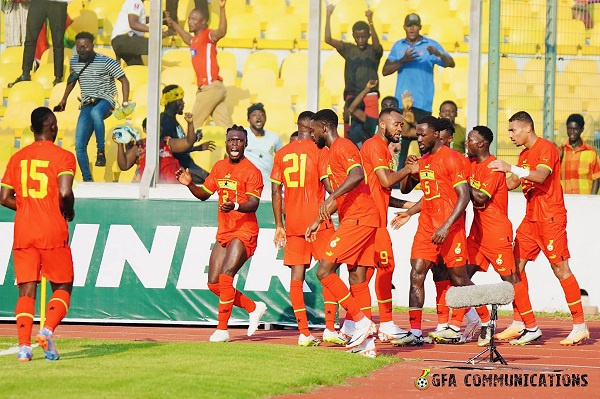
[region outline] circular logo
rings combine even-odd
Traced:
[[[551,244],[550,243],[547,247],[548,252],[549,251],[553,251],[554,249],[553,245]]]
[[[503,264],[503,260],[500,258],[496,260],[496,264],[501,265]]]
[[[418,377],[415,381],[415,387],[420,390],[425,390],[429,387],[429,383],[427,378],[422,376],[420,377]]]
[[[330,247],[335,248],[337,244],[337,243],[335,240],[330,242]]]
[[[457,255],[461,253],[462,251],[460,247],[456,247],[454,251]]]

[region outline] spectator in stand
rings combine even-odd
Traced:
[[[597,195],[600,184],[600,168],[597,151],[594,147],[584,143],[581,137],[585,125],[583,116],[579,114],[572,114],[567,119],[566,124],[567,128],[568,142],[560,147],[561,171],[561,183],[565,194],[588,194]]]
[[[600,3],[600,0],[575,0],[574,4],[572,8],[573,18],[575,19],[579,19],[584,22],[586,29],[593,29],[593,19],[589,9],[588,8],[590,4],[596,3]]]
[[[125,0],[116,21],[115,21],[111,37],[111,44],[118,59],[122,59],[128,65],[143,65],[142,55],[148,55],[148,38],[144,37],[144,32],[149,32],[148,22],[143,1],[145,0]]]
[[[79,80],[81,91],[81,100],[80,112],[75,131],[75,145],[77,158],[84,181],[89,182],[93,181],[88,159],[87,148],[91,135],[95,132],[97,147],[97,157],[95,165],[102,167],[106,166],[105,149],[105,129],[104,120],[109,117],[116,104],[117,90],[114,79],[121,81],[123,98],[122,108],[129,106],[129,82],[118,62],[111,58],[94,52],[94,36],[88,32],[79,32],[76,37],[76,54],[70,60],[70,73],[62,100],[54,109],[55,112],[60,112],[65,110],[68,97]]]
[[[178,161],[181,167],[189,171],[195,184],[202,184],[208,175],[208,172],[203,169],[194,162],[190,155],[191,152],[208,150],[213,151],[216,144],[212,141],[205,142],[197,146],[193,146],[194,143],[202,138],[201,130],[195,131],[192,113],[186,113],[184,117],[187,123],[187,129],[185,132],[175,117],[178,115],[182,115],[185,104],[183,99],[184,95],[183,89],[176,85],[167,85],[162,92],[161,103],[164,107],[164,112],[160,114],[161,134],[161,139],[164,140],[168,137],[174,139],[181,139],[187,141],[190,145],[186,148],[171,140],[171,147],[175,157]]]
[[[196,73],[198,90],[195,103],[193,108],[194,124],[198,127],[202,126],[207,118],[211,116],[216,125],[228,128],[232,125],[231,116],[225,102],[226,90],[219,72],[216,45],[219,40],[225,36],[227,29],[227,23],[225,10],[226,0],[219,0],[220,12],[218,30],[208,29],[208,11],[196,9],[191,12],[188,19],[189,29],[194,35],[187,32],[175,21],[169,15],[165,19],[170,28],[174,29],[177,33],[190,48],[192,59],[192,64]]]
[[[5,15],[4,19],[5,23],[4,27],[5,33],[5,46],[7,47],[23,45],[26,37],[26,23],[28,12],[31,2],[28,0],[3,0],[0,5],[2,11]]]
[[[420,34],[421,22],[419,15],[413,13],[407,15],[404,22],[404,29],[407,37],[395,42],[381,72],[385,76],[398,72],[395,96],[400,102],[405,91],[411,92],[414,102],[412,109],[415,118],[404,118],[409,132],[416,126],[415,122],[432,113],[432,106],[434,93],[433,70],[436,64],[442,67],[449,67],[453,68],[455,64],[453,59],[438,42]],[[409,147],[411,141],[416,139],[416,133],[406,137],[403,132],[399,162],[399,168],[404,167]]]
[[[251,104],[247,112],[250,127],[245,128],[248,134],[248,142],[245,154],[248,159],[260,170],[263,175],[263,181],[270,181],[270,175],[273,166],[274,154],[283,147],[282,141],[278,134],[264,129],[267,117],[264,107],[262,103]]]
[[[55,85],[63,81],[64,41],[64,35],[67,16],[67,3],[71,0],[36,0],[31,3],[27,17],[26,28],[26,32],[22,65],[22,75],[17,78],[14,82],[8,85],[8,88],[21,81],[30,81],[31,77],[30,73],[33,65],[36,47],[36,43],[44,22],[48,19],[52,34],[54,62],[54,71],[55,79],[53,83]]]
[[[296,131],[292,133],[289,140],[290,143],[299,139],[299,135],[298,131]]]
[[[166,0],[166,10],[173,19],[177,21],[177,15],[179,0]],[[204,15],[209,15],[208,0],[194,0],[194,9],[198,9],[207,13]]]
[[[373,24],[373,13],[370,9],[365,12],[368,22],[359,21],[354,24],[352,30],[356,44],[348,43],[331,38],[331,16],[335,8],[335,4],[327,4],[325,35],[325,42],[335,48],[340,55],[346,60],[344,74],[345,82],[344,97],[346,104],[344,111],[344,131],[346,135],[350,127],[350,115],[347,108],[351,102],[351,97],[357,96],[363,89],[368,81],[378,79],[378,69],[383,50]],[[379,118],[379,98],[378,85],[376,84],[367,95],[364,100],[366,114],[374,118]],[[372,44],[367,43],[372,36]]]
[[[450,100],[446,100],[440,105],[439,114],[439,118],[448,118],[451,122],[453,126],[453,133],[450,148],[463,154],[465,153],[466,128],[456,123],[455,121],[457,114],[457,106],[455,102]]]

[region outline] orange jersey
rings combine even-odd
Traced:
[[[505,175],[501,173],[495,172],[488,168],[489,163],[496,159],[495,155],[491,155],[484,161],[478,164],[474,159],[471,164],[471,171],[468,181],[471,187],[479,190],[491,199],[482,207],[478,207],[473,203],[474,216],[470,236],[482,241],[485,239],[486,243],[494,245],[493,242],[508,237],[508,242],[512,242],[513,231],[511,222],[508,218],[508,190]]]
[[[318,210],[325,197],[325,190],[321,180],[327,177],[327,150],[318,148],[311,139],[292,141],[275,153],[273,167],[270,178],[273,183],[285,186],[284,202],[287,210],[285,222],[287,235],[304,235],[308,226],[318,217]],[[325,223],[320,226],[325,229]]]
[[[380,216],[381,227],[387,226],[387,220],[388,210],[391,194],[391,188],[386,188],[382,186],[375,172],[380,169],[386,169],[393,172],[394,170],[392,157],[387,145],[383,138],[377,134],[364,142],[360,152],[362,158],[368,185]]]
[[[523,150],[519,156],[518,166],[528,170],[536,170],[538,166],[546,167],[551,173],[542,184],[534,183],[526,179],[521,179],[523,193],[527,200],[526,218],[532,221],[538,221],[555,222],[566,221],[566,211],[560,177],[560,165],[559,152],[553,143],[543,138],[539,137],[531,148]]]
[[[192,64],[196,74],[198,87],[210,84],[216,80],[222,81],[222,79],[219,75],[219,68],[217,60],[217,45],[210,37],[210,29],[204,29],[203,31],[193,37],[190,44],[190,51],[192,59]]]
[[[14,229],[13,249],[30,248],[48,249],[68,246],[69,235],[67,223],[60,208],[58,177],[66,174],[75,175],[76,161],[73,154],[57,146],[51,141],[44,140],[35,142],[25,147],[10,158],[5,174],[2,180],[2,186],[13,189],[16,195],[16,211]]]
[[[419,218],[419,223],[428,230],[434,230],[442,226],[446,221],[454,209],[458,199],[458,196],[455,190],[456,186],[467,183],[467,177],[464,160],[460,153],[442,145],[440,150],[435,154],[428,153],[419,159],[419,177],[423,195],[421,203],[421,214]],[[455,223],[464,225],[464,215]]]
[[[336,199],[340,222],[366,226],[380,227],[379,215],[374,202],[370,195],[370,191],[368,185],[363,181],[349,192],[341,196]],[[356,167],[362,167],[360,154],[355,144],[348,139],[339,137],[331,145],[328,158],[328,168],[327,170],[330,182],[334,191],[346,180],[350,171]]]
[[[224,159],[217,162],[213,167],[209,175],[201,187],[206,191],[212,195],[217,190],[219,198],[218,204],[220,205],[229,201],[237,203],[244,203],[248,201],[248,197],[252,196],[260,199],[263,187],[262,176],[261,172],[246,158],[237,163],[231,163],[229,159]],[[243,233],[247,233],[253,236],[257,236],[259,227],[255,213],[244,213],[236,211],[231,211],[227,213],[218,211],[218,228],[217,235],[233,232]]]

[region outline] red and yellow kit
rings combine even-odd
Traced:
[[[287,242],[284,248],[284,264],[289,266],[298,265],[310,265],[311,258],[322,259],[326,246],[333,231],[333,224],[329,221],[323,222],[314,242],[307,242],[304,235],[309,225],[317,219],[320,204],[325,200],[325,190],[321,181],[327,177],[327,157],[328,149],[319,149],[313,141],[308,139],[294,141],[286,145],[275,154],[273,167],[270,178],[272,183],[281,185],[285,188],[284,200],[286,211],[285,223]]]
[[[495,172],[488,167],[489,163],[496,159],[495,155],[491,155],[484,161],[478,164],[474,159],[471,164],[471,172],[468,179],[470,186],[480,191],[490,198],[484,206],[480,207],[473,205],[474,217],[467,243],[470,263],[478,266],[486,272],[491,262],[497,272],[502,276],[510,275],[516,271],[513,254],[512,238],[513,236],[512,225],[508,217],[508,190],[504,174]]]
[[[67,223],[60,208],[58,177],[66,174],[75,175],[76,161],[72,153],[57,146],[52,142],[44,140],[35,142],[21,150],[11,157],[1,184],[5,187],[14,190],[17,210],[15,216],[13,249],[15,270],[18,283],[34,281],[39,281],[40,272],[52,282],[69,282],[73,280],[73,265],[68,242],[69,236]]]
[[[263,187],[262,173],[245,157],[238,163],[231,163],[229,159],[220,160],[214,165],[209,176],[201,187],[211,195],[217,190],[219,198],[218,204],[220,205],[229,201],[239,203],[245,203],[251,195],[260,199]],[[255,213],[244,213],[233,210],[227,213],[218,211],[218,227],[216,240],[226,247],[233,238],[239,238],[245,245],[249,257],[253,254],[255,250],[259,227]]]

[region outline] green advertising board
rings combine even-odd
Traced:
[[[216,201],[107,199],[76,199],[76,219],[70,224],[71,242],[75,272],[73,295],[67,319],[75,321],[103,322],[216,324],[218,299],[207,287],[209,255],[215,239],[217,218]],[[260,226],[258,247],[254,256],[248,260],[236,277],[235,287],[253,299],[266,302],[268,309],[263,321],[273,323],[296,324],[289,297],[290,270],[282,264],[282,251],[278,252],[273,243],[274,225],[270,202],[262,202],[257,213]],[[17,297],[11,253],[14,212],[2,207],[0,214],[0,319],[13,319]],[[309,321],[314,324],[322,324],[324,319],[321,286],[316,277],[314,264],[307,274],[304,290]],[[231,323],[247,323],[247,314],[243,309],[234,308]]]

